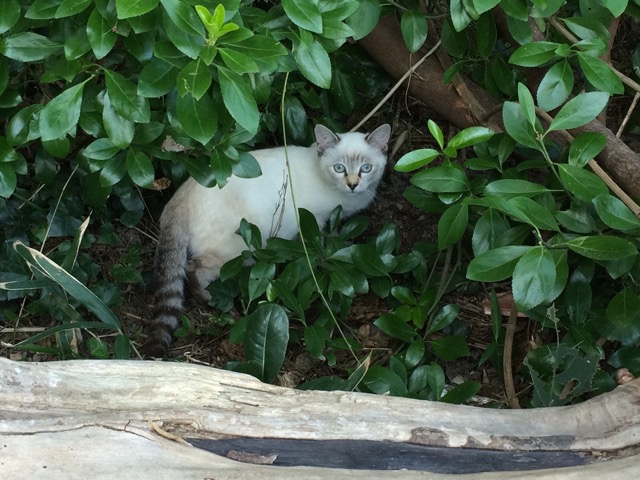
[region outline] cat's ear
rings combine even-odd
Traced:
[[[383,124],[372,132],[366,136],[366,141],[373,146],[379,149],[381,152],[386,153],[387,149],[387,145],[389,141],[391,132],[391,128],[389,124]]]
[[[319,124],[315,128],[315,134],[317,143],[317,147],[320,154],[324,153],[325,151],[334,146],[339,142],[340,138],[333,132],[328,128],[323,125]]]

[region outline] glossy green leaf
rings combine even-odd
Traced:
[[[331,78],[332,74],[331,67],[331,63],[328,55],[322,44],[317,41],[314,41],[308,45],[301,42],[297,43],[293,53],[301,73],[311,82],[321,88],[329,88],[331,84]]]
[[[12,164],[8,163],[0,163],[0,197],[9,198],[13,193],[17,185],[17,179],[16,175],[15,170]]]
[[[510,227],[502,214],[493,209],[489,208],[477,220],[473,230],[472,243],[473,254],[477,256],[497,246],[497,239],[501,237],[504,232]]]
[[[18,21],[20,17],[21,10],[20,5],[16,0],[0,0],[0,34],[3,34],[14,26]]]
[[[621,81],[608,64],[599,58],[580,52],[576,52],[580,66],[586,78],[596,89],[601,90],[610,94],[624,94],[624,87]]]
[[[366,275],[374,277],[379,276],[386,276],[391,269],[382,261],[380,256],[374,246],[363,244],[351,246],[351,257],[354,265],[362,272]]]
[[[514,179],[501,179],[490,183],[485,187],[484,192],[486,195],[497,196],[507,199],[520,196],[533,197],[550,191],[542,185],[524,180]]]
[[[402,172],[407,172],[415,170],[429,164],[439,156],[439,152],[433,149],[428,148],[424,149],[415,150],[404,155],[398,160],[394,166],[394,170]]]
[[[102,115],[104,127],[112,144],[122,149],[128,147],[132,141],[134,134],[134,123],[131,121],[126,119],[118,114],[113,107],[108,94],[108,93],[104,95],[103,115]]]
[[[470,263],[467,270],[467,278],[471,280],[486,282],[498,282],[510,277],[519,259],[528,252],[535,247],[518,245],[514,246],[506,246],[493,249],[476,256]]]
[[[576,96],[565,104],[556,115],[548,130],[553,131],[576,128],[585,125],[597,117],[605,107],[609,99],[609,95],[604,92],[587,92]]]
[[[149,12],[157,7],[159,3],[159,0],[138,0],[134,1],[128,0],[116,0],[116,10],[118,19],[125,19],[133,17],[137,17]]]
[[[43,140],[54,140],[74,131],[79,120],[82,101],[83,90],[87,80],[66,90],[47,103],[40,113],[39,118],[39,127],[41,136]]]
[[[184,97],[188,93],[192,95],[196,100],[200,100],[209,88],[212,82],[211,74],[206,64],[199,59],[189,62],[179,73],[176,80],[176,84],[179,94]]]
[[[583,234],[591,233],[596,230],[596,223],[592,215],[584,208],[576,209],[578,208],[574,208],[564,211],[559,211],[554,214],[558,222],[564,227],[570,231]]]
[[[289,338],[289,321],[285,311],[281,306],[268,303],[260,304],[249,320],[244,339],[244,346],[245,356],[248,362],[256,363],[262,381],[269,383],[275,380],[284,360]]]
[[[96,140],[87,146],[82,152],[84,156],[90,159],[99,160],[107,160],[111,158],[117,154],[121,149],[113,144],[109,139],[105,138],[101,138]]]
[[[347,23],[352,29],[354,33],[353,40],[359,40],[369,34],[377,24],[380,16],[381,9],[379,0],[360,0],[358,8],[347,20]]]
[[[57,43],[42,35],[31,32],[22,32],[3,38],[0,42],[0,53],[11,59],[25,62],[41,60],[50,56],[61,52],[63,48],[62,44]]]
[[[449,148],[461,149],[467,147],[487,141],[495,135],[495,132],[489,128],[477,126],[469,127],[457,133],[449,142],[447,146]]]
[[[456,305],[448,304],[442,307],[434,316],[432,320],[429,324],[426,334],[427,335],[437,332],[442,330],[449,325],[456,319],[458,315],[460,310],[460,306]]]
[[[597,132],[584,132],[579,134],[572,143],[569,152],[568,164],[583,168],[590,160],[594,158],[602,151],[606,144],[606,137],[603,133]]]
[[[428,191],[438,193],[456,193],[469,191],[469,182],[467,177],[463,171],[457,167],[446,165],[440,166],[421,171],[411,177],[411,184]]]
[[[234,72],[238,74],[251,73],[259,73],[259,68],[257,64],[253,59],[242,53],[226,48],[219,48],[218,52],[227,67]]]
[[[323,28],[322,17],[317,2],[313,0],[282,0],[282,5],[287,16],[299,27],[321,35]]]
[[[439,126],[433,120],[429,119],[427,123],[427,128],[428,126],[429,131],[436,141],[441,149],[444,148],[444,136]]]
[[[253,36],[228,46],[232,49],[239,52],[252,59],[261,66],[261,71],[266,72],[273,71],[277,68],[281,57],[289,54],[282,44],[271,38],[259,35],[253,35]]]
[[[468,224],[468,205],[461,203],[457,203],[445,211],[438,222],[438,247],[441,251],[460,241],[465,231]]]
[[[89,18],[86,29],[87,36],[92,49],[97,59],[102,59],[111,51],[115,44],[118,35],[113,30],[115,25],[103,17],[100,13],[97,8],[95,8]]]
[[[417,332],[414,328],[401,318],[399,316],[392,313],[385,313],[372,323],[383,332],[393,338],[399,339],[405,342],[412,342],[416,337]]]
[[[274,264],[259,261],[251,267],[248,283],[249,302],[251,302],[263,294],[264,294],[269,283],[274,277],[276,269]]]
[[[454,28],[457,32],[461,32],[470,24],[472,20],[477,20],[479,16],[472,3],[461,0],[451,0],[450,5],[450,10],[451,22]]]
[[[187,96],[177,98],[177,115],[184,130],[193,138],[204,145],[210,141],[217,129],[217,112],[213,101],[208,94],[197,100],[190,94],[185,95]]]
[[[530,122],[530,118],[525,113],[519,103],[513,102],[503,102],[503,120],[507,133],[517,142],[525,146],[540,150],[540,142],[539,137],[534,127]]]
[[[509,208],[506,213],[511,213],[515,211],[519,212],[518,218],[523,219],[538,229],[543,230],[559,231],[560,230],[556,221],[551,212],[546,207],[531,199],[523,196],[515,197],[508,200]]]
[[[536,67],[541,65],[554,58],[556,49],[561,45],[554,42],[538,41],[525,44],[521,46],[513,53],[509,59],[509,63],[524,67]]]
[[[148,123],[150,119],[150,107],[147,99],[137,94],[137,88],[135,84],[119,73],[109,70],[103,70],[105,75],[107,90],[113,106],[118,114],[125,118],[137,123]]]
[[[428,25],[424,14],[417,10],[405,10],[401,17],[401,30],[404,42],[409,52],[414,53],[423,46],[428,34]]]
[[[381,395],[402,396],[406,395],[407,391],[406,382],[401,379],[397,374],[390,369],[377,365],[372,365],[367,371],[362,381],[363,384],[371,391],[377,394]]]
[[[640,339],[640,299],[632,287],[627,287],[615,295],[608,305],[606,311],[607,324],[605,328],[608,330],[606,334],[609,339],[621,341],[625,345],[632,345]]]
[[[440,400],[441,402],[455,404],[463,404],[472,399],[472,397],[478,393],[482,387],[482,383],[475,381],[465,381],[464,383],[457,385],[446,393]]]
[[[248,82],[242,77],[223,67],[218,66],[219,79],[223,100],[227,109],[234,119],[246,130],[253,133],[257,132],[259,119],[259,113],[256,102]]]
[[[62,2],[56,11],[55,18],[63,18],[78,14],[87,8],[92,3],[92,0],[63,0]]]
[[[619,259],[633,255],[637,255],[638,251],[635,245],[627,240],[619,237],[603,235],[597,236],[587,236],[575,238],[563,243],[567,247],[582,256],[596,260],[614,260]]]
[[[434,354],[441,359],[445,361],[453,361],[461,357],[468,356],[470,352],[466,341],[464,337],[457,335],[450,335],[430,340],[429,342]]]
[[[537,124],[536,117],[535,106],[533,98],[528,88],[522,83],[518,83],[517,87],[518,93],[518,103],[521,109],[521,112],[525,117],[530,125],[535,128]]]
[[[174,46],[185,55],[192,59],[197,59],[205,45],[204,31],[200,34],[191,33],[188,27],[182,28],[175,23],[167,12],[163,12],[163,24],[166,35]],[[197,23],[202,27],[200,20],[196,17]],[[179,3],[182,5],[189,7],[184,3]],[[180,0],[169,0],[175,2]],[[162,59],[167,60],[167,58]]]
[[[325,360],[326,358],[323,354],[324,349],[326,344],[330,338],[328,330],[320,325],[315,324],[305,327],[304,334],[304,339],[306,350],[315,358],[321,360]]]
[[[538,88],[537,95],[538,104],[544,111],[550,111],[562,105],[568,98],[573,88],[574,82],[574,74],[568,61],[565,59],[558,62],[551,67],[544,76]]]
[[[584,201],[591,202],[596,196],[608,193],[608,188],[602,179],[593,173],[576,166],[561,163],[558,167],[560,178],[566,189],[578,198]]]
[[[529,310],[545,302],[549,298],[554,286],[556,275],[556,269],[554,260],[548,250],[542,246],[532,247],[520,258],[515,267],[513,273],[512,287],[514,300],[518,308],[522,311]]]
[[[158,58],[154,58],[143,68],[140,74],[137,89],[138,95],[149,98],[158,98],[168,93],[176,85],[176,81],[178,70],[172,65]]]
[[[155,175],[152,163],[148,156],[142,152],[136,149],[129,149],[126,158],[126,168],[129,175],[135,184],[145,188],[151,187]]]
[[[173,23],[187,34],[191,35],[204,37],[204,30],[203,25],[198,16],[194,8],[186,2],[178,0],[160,0],[160,2]]]
[[[586,319],[591,310],[593,291],[592,293],[591,282],[593,278],[594,270],[593,262],[581,262],[571,274],[564,297],[567,313],[574,324],[582,324]]]
[[[615,18],[623,14],[628,5],[628,0],[608,0],[602,3],[604,7],[608,9]]]
[[[608,226],[615,229],[623,231],[640,228],[640,221],[624,203],[616,197],[608,194],[603,194],[595,197],[592,201],[601,220]]]
[[[99,182],[102,187],[107,187],[112,186],[119,182],[126,174],[126,164],[124,155],[121,154],[116,156],[108,161],[104,167],[100,171]]]
[[[473,4],[478,14],[482,14],[490,10],[501,2],[500,0],[473,0]]]
[[[323,30],[322,35],[324,38],[336,40],[340,41],[348,38],[353,36],[354,32],[352,28],[345,23],[341,21],[331,19],[323,18]]]

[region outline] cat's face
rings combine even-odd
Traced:
[[[386,163],[387,145],[390,134],[390,126],[385,124],[379,127],[373,132],[367,135],[360,133],[354,133],[336,134],[322,125],[317,125],[315,130],[321,166],[327,180],[333,184],[338,191],[344,194],[363,194],[373,197],[376,188],[383,174]]]

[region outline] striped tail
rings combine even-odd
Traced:
[[[185,296],[184,287],[188,254],[188,238],[174,225],[170,225],[169,228],[161,228],[160,239],[155,253],[154,268],[156,283],[154,314],[149,326],[147,339],[143,349],[144,353],[148,356],[159,358],[167,356],[172,340],[174,332],[178,326]]]

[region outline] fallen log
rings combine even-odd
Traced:
[[[490,478],[575,479],[603,474],[607,478],[637,478],[640,473],[640,381],[635,381],[579,405],[532,410],[497,410],[351,392],[298,391],[264,384],[246,375],[187,364],[131,361],[78,361],[43,363],[19,363],[0,358],[0,470],[3,478],[92,479],[120,477],[142,479],[174,478],[263,479],[387,478],[391,479]]]

